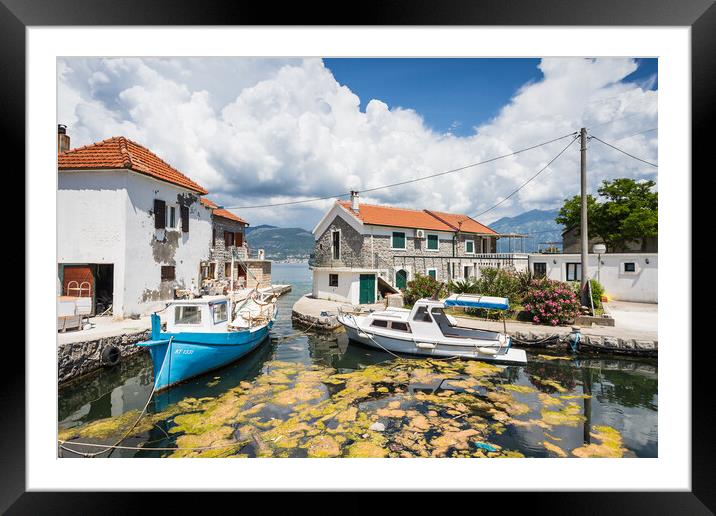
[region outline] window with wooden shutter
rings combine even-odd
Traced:
[[[175,266],[161,266],[161,281],[173,281],[175,278]]]
[[[392,249],[406,249],[406,238],[404,232],[392,232]]]
[[[189,208],[186,206],[181,206],[180,211],[182,226],[182,232],[189,232]]]
[[[237,247],[241,247],[243,244],[243,233],[239,232],[236,232],[234,235],[234,240],[235,244]]]
[[[225,247],[227,248],[233,245],[234,243],[234,235],[233,233],[228,231],[224,231],[224,237]]]
[[[216,228],[214,227],[212,227],[212,247],[215,247],[216,245]]]
[[[154,202],[155,229],[164,229],[166,226],[166,204],[164,200],[155,199]]]
[[[428,234],[427,237],[427,249],[430,250],[439,250],[439,236],[436,234]]]

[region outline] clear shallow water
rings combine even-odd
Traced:
[[[550,355],[528,352],[528,365],[504,367],[483,385],[468,386],[468,392],[452,398],[466,400],[472,395],[495,405],[489,408],[475,409],[489,426],[483,430],[477,416],[472,419],[460,414],[453,416],[438,410],[437,421],[450,431],[471,433],[473,426],[482,432],[470,439],[489,440],[490,446],[519,453],[528,457],[552,457],[560,455],[551,444],[566,452],[588,444],[600,444],[604,439],[595,428],[610,427],[618,432],[624,457],[655,457],[658,453],[657,421],[658,407],[656,359],[642,360],[620,357],[589,357],[550,360]],[[274,283],[291,283],[293,291],[279,299],[279,317],[273,328],[271,340],[251,354],[233,365],[160,393],[150,405],[149,413],[158,413],[185,399],[216,398],[231,392],[240,385],[251,386],[246,392],[261,391],[256,387],[271,382],[277,372],[276,363],[300,364],[297,379],[319,369],[324,375],[368,371],[367,367],[377,363],[388,373],[395,366],[402,371],[403,367],[388,354],[349,343],[344,334],[331,338],[300,334],[290,323],[291,308],[297,299],[311,289],[311,276],[306,264],[273,264]],[[59,431],[142,409],[151,390],[153,377],[148,355],[142,354],[123,361],[120,366],[64,388],[59,394]],[[417,373],[422,374],[432,366],[424,359],[410,359],[405,367],[413,370],[404,390],[377,386],[376,391],[354,403],[360,412],[385,414],[388,403],[400,400],[400,410],[407,411],[403,419],[380,417],[387,425],[388,442],[393,456],[415,455],[401,433],[416,414],[433,413],[439,405],[415,392],[439,392],[416,381]],[[173,447],[178,436],[170,431],[175,424],[171,418],[122,443],[129,446]],[[270,404],[262,421],[289,419],[293,409]],[[116,450],[111,457],[144,456],[166,456],[171,452]],[[467,456],[474,452],[474,442],[466,449],[447,448],[445,456]],[[305,456],[304,442],[292,449],[282,450],[280,456]],[[445,369],[432,372],[455,378],[463,374],[447,364]],[[122,434],[121,430],[107,439],[78,438],[77,441],[108,443]],[[245,456],[261,454],[253,445],[239,450]],[[246,408],[264,403],[266,398],[247,399]],[[322,398],[333,397],[335,392],[329,386]],[[513,417],[500,422],[503,409]],[[188,407],[180,413],[196,413],[197,407]],[[328,418],[328,431],[337,425]],[[424,434],[433,439],[433,429]],[[460,405],[455,400],[449,411]],[[349,431],[346,443],[353,442]],[[565,420],[552,420],[566,415]]]

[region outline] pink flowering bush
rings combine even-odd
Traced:
[[[572,288],[567,283],[546,279],[536,279],[531,281],[523,302],[524,309],[530,313],[535,324],[546,324],[554,326],[568,324],[574,321],[580,310],[580,303]]]

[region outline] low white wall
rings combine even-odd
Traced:
[[[375,275],[375,280],[374,299],[378,300],[378,276],[386,277],[387,273],[385,270],[379,272],[375,271],[359,270],[348,271],[337,269],[321,268],[313,269],[313,285],[312,294],[315,298],[348,303],[356,305],[360,303],[360,278],[361,274],[368,274]],[[329,286],[329,274],[338,274],[338,287]]]
[[[348,271],[313,270],[313,296],[317,298],[354,304],[359,304],[359,274]],[[333,287],[329,286],[329,274],[338,274],[338,287]]]
[[[598,265],[598,256],[594,254],[588,255],[588,269],[587,276],[599,280],[604,287],[606,294],[612,299],[625,301],[658,303],[658,253],[620,253],[618,254],[601,254],[601,263]],[[547,278],[562,281],[567,281],[566,263],[578,263],[582,260],[580,254],[530,254],[529,259],[530,270],[534,271],[534,263],[546,263]],[[635,272],[626,272],[624,263],[635,263]]]

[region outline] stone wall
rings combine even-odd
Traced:
[[[272,262],[267,260],[249,260],[246,262],[248,267],[247,280],[247,287],[252,288],[258,285],[259,288],[267,287],[271,285]]]
[[[120,361],[124,358],[144,351],[144,348],[132,344],[149,339],[151,334],[151,330],[145,330],[140,332],[102,338],[81,342],[58,345],[57,349],[58,371],[58,383],[62,384],[103,367],[102,358],[102,350],[107,346],[116,346],[120,351]]]
[[[336,216],[329,226],[324,232],[316,241],[314,247],[314,258],[316,266],[327,267],[371,267],[369,242],[366,248],[366,242],[369,238],[362,235],[340,217]],[[332,235],[333,231],[340,231],[340,259],[334,260],[332,254]]]
[[[210,254],[210,261],[216,262],[216,276],[214,279],[220,280],[229,279],[225,273],[225,264],[231,262],[231,248],[236,246],[227,247],[225,244],[224,232],[239,233],[243,233],[243,245],[241,246],[244,250],[244,256],[247,256],[245,233],[245,225],[239,222],[219,217],[212,217],[214,235],[212,245],[212,251]],[[235,261],[235,269],[239,266],[237,261]],[[236,269],[233,273],[237,279]]]
[[[440,233],[438,250],[427,250],[427,238],[416,238],[414,229],[405,229],[406,239],[406,249],[402,250],[391,249],[391,235],[362,235],[352,227],[340,216],[336,216],[329,226],[315,242],[314,251],[314,264],[320,267],[347,267],[388,268],[393,266],[394,258],[397,258],[396,264],[400,262],[400,257],[415,256],[432,260],[430,265],[421,265],[421,272],[425,273],[426,268],[441,264],[446,271],[445,259],[454,257],[473,258],[483,250],[480,242],[482,237],[478,235],[461,234],[455,242],[452,235],[447,239],[444,232]],[[332,231],[340,231],[341,257],[334,261],[332,254]],[[484,252],[491,253],[496,250],[496,237],[488,237],[484,247]],[[473,240],[475,244],[475,253],[468,254],[465,250],[465,240]],[[426,234],[434,232],[426,231]]]

